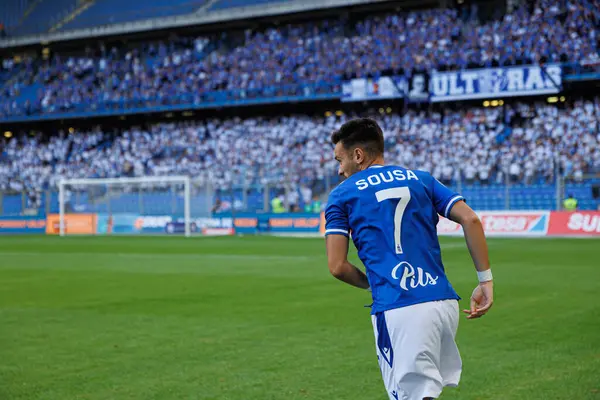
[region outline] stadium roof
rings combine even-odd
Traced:
[[[375,3],[382,3],[389,2],[389,0],[298,0],[289,2],[264,4],[211,11],[207,11],[203,8],[194,13],[190,14],[158,18],[117,24],[98,26],[89,28],[7,38],[0,40],[0,48],[6,48],[73,40],[95,37],[128,34],[154,30],[220,23],[220,22],[240,20],[289,14],[319,10]],[[422,0],[404,0],[395,3],[399,6],[409,6],[424,5]],[[436,0],[431,2],[436,5]]]

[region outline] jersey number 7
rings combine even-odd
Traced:
[[[399,199],[398,203],[395,210],[394,219],[394,234],[396,254],[403,254],[403,251],[401,243],[401,230],[403,214],[411,198],[409,187],[397,187],[395,188],[391,188],[378,191],[375,194],[378,202],[393,199]]]

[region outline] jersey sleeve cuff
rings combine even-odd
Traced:
[[[444,217],[448,218],[450,210],[451,210],[454,205],[455,204],[459,201],[464,200],[464,197],[459,195],[452,198],[451,198],[447,205],[446,205],[444,213]]]
[[[344,229],[329,228],[331,229],[326,229],[325,234],[325,236],[333,234],[343,235],[347,237],[349,236],[349,231]]]

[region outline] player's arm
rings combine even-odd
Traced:
[[[469,310],[463,310],[467,315],[467,319],[478,318],[485,314],[491,307],[493,303],[493,283],[488,253],[488,249],[482,224],[476,213],[463,201],[458,201],[450,208],[448,218],[461,225],[463,229],[466,243],[478,274],[480,282],[473,292]]]
[[[365,274],[359,269],[350,263],[347,258],[349,243],[348,237],[342,234],[330,234],[326,236],[326,244],[329,272],[336,278],[344,282],[362,289],[369,289],[369,283]]]
[[[333,276],[342,281],[354,286],[366,289],[370,287],[367,278],[363,272],[351,264],[347,259],[349,244],[349,236],[350,230],[349,219],[344,199],[344,193],[335,189],[330,195],[327,206],[325,210],[325,220],[326,224],[325,229],[327,254],[329,271]]]
[[[431,179],[431,184],[432,198],[436,211],[441,215],[460,224],[463,229],[468,248],[474,263],[480,283],[475,289],[471,297],[470,310],[464,310],[468,319],[481,317],[489,310],[493,303],[493,284],[492,277],[488,255],[488,250],[483,228],[481,222],[476,214],[465,202],[463,197],[451,190],[435,179]]]
[[[469,251],[473,260],[475,267],[478,272],[483,272],[491,269],[488,254],[488,249],[481,221],[475,212],[464,202],[460,201],[455,204],[450,211],[449,218],[462,226]]]

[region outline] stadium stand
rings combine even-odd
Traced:
[[[5,96],[0,102],[0,116],[47,114],[108,109],[137,109],[168,104],[195,105],[244,99],[340,93],[342,79],[357,77],[377,77],[387,74],[407,74],[420,70],[483,67],[550,62],[600,63],[596,30],[600,17],[599,1],[583,0],[569,3],[565,10],[554,7],[546,0],[539,0],[531,10],[524,6],[501,20],[478,25],[472,20],[463,21],[455,10],[449,9],[370,16],[358,21],[328,20],[256,31],[246,30],[241,45],[216,36],[206,43],[206,38],[188,38],[156,46],[146,45],[137,49],[105,51],[101,57],[54,55],[50,61],[36,60],[29,81],[45,82],[37,97],[26,102],[20,95]],[[85,12],[91,12],[104,3],[100,1]],[[198,40],[203,44],[198,52]]]
[[[0,23],[2,23],[3,27],[6,31],[10,31],[16,27],[19,26],[21,21],[28,12],[30,7],[34,0],[4,0],[0,9]]]
[[[28,2],[28,6],[19,17],[18,23],[14,28],[10,30],[11,34],[18,35],[34,34],[47,32],[57,23],[71,12],[76,9],[78,0],[37,0]]]
[[[134,21],[139,20],[185,14],[193,12],[200,8],[207,0],[153,0],[150,2],[143,0],[130,0],[126,2],[115,0],[95,0],[92,5],[61,28],[62,30],[77,29],[103,25]]]
[[[524,6],[497,20],[480,22],[451,8],[322,20],[203,36],[173,36],[157,42],[137,42],[124,48],[94,43],[78,52],[54,53],[47,60],[35,56],[3,60],[0,71],[0,122],[16,117],[61,116],[68,112],[80,117],[97,115],[103,111],[150,111],[175,104],[200,106],[241,102],[249,99],[340,98],[342,83],[348,79],[441,70],[557,62],[572,62],[587,65],[600,65],[597,34],[600,21],[600,2],[596,0],[557,2],[538,0],[530,7]],[[56,211],[56,188],[58,179],[182,174],[196,176],[211,171],[207,179],[226,192],[233,204],[244,198],[244,210],[265,209],[263,189],[275,196],[283,182],[292,183],[296,193],[309,201],[313,194],[321,195],[334,182],[335,166],[331,159],[330,132],[354,114],[322,116],[296,114],[276,117],[250,117],[153,124],[114,131],[101,125],[90,131],[21,133],[0,140],[0,190],[2,194],[2,213],[18,214],[35,207],[40,213]],[[599,203],[592,195],[593,180],[584,179],[600,171],[600,100],[596,97],[570,96],[567,102],[548,104],[544,101],[519,99],[500,107],[448,106],[371,111],[367,115],[377,115],[386,133],[388,160],[415,169],[428,170],[445,183],[460,188],[475,209],[556,209],[556,171],[568,182],[563,191],[577,195],[582,209],[596,209]],[[153,0],[151,7],[142,7],[138,0],[118,5],[112,0],[96,0],[69,22],[63,13],[58,18],[63,29],[149,17],[166,13],[191,12],[205,2]],[[47,0],[13,1],[6,12],[33,21],[41,11],[54,16]],[[221,0],[210,5],[219,8],[261,3]],[[73,16],[74,1],[62,0],[51,3]],[[135,200],[124,195],[115,206],[124,210]],[[156,194],[155,203],[171,201],[169,195]],[[109,16],[113,7],[120,12]]]
[[[108,0],[4,0],[0,9],[0,20],[10,35],[15,36],[45,33],[60,30],[71,30],[132,21],[192,13],[204,5],[207,0],[153,0],[149,1],[135,0],[126,1]]]
[[[296,115],[287,117],[211,120],[152,125],[149,129],[133,128],[115,136],[102,131],[100,127],[90,132],[79,132],[68,135],[62,132],[45,142],[41,135],[4,141],[0,166],[0,190],[31,193],[41,189],[55,190],[59,178],[179,175],[202,176],[204,171],[210,171],[210,179],[218,188],[257,187],[268,184],[276,185],[286,180],[292,181],[297,191],[305,185],[317,194],[325,190],[324,179],[334,175],[336,166],[330,157],[329,133],[346,120],[348,116],[314,117]],[[600,172],[600,99],[578,100],[567,106],[519,103],[509,106],[509,119],[497,108],[474,107],[466,111],[424,112],[410,110],[403,114],[384,114],[379,117],[386,134],[389,162],[430,171],[442,181],[453,186],[458,185],[476,208],[494,210],[509,206],[521,209],[554,209],[556,204],[554,181],[556,156],[563,175],[569,183],[566,190],[577,192],[582,209],[595,209],[598,204],[592,197],[592,181],[583,182],[583,175]],[[262,195],[251,196],[249,208],[262,208]],[[22,203],[10,197],[5,197],[5,209],[12,209]]]

